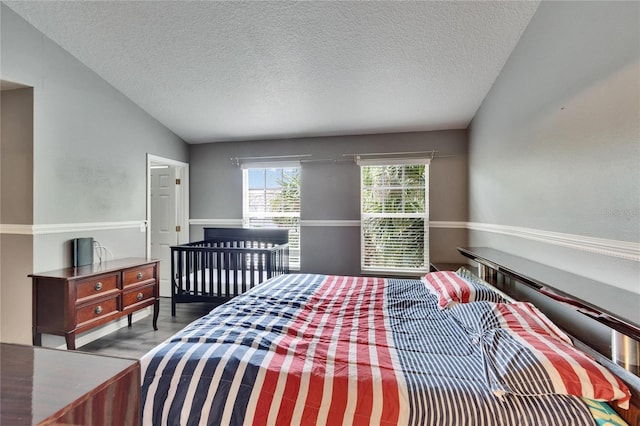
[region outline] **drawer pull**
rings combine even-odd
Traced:
[[[96,291],[100,291],[101,290],[103,286],[102,282],[97,282],[94,287],[94,288]]]
[[[103,310],[101,306],[97,306],[94,311],[96,315],[100,315],[101,314]]]
[[[141,292],[137,294],[136,297],[136,298],[138,301],[143,299],[144,295],[143,297],[143,292],[142,294]]]
[[[140,280],[142,280],[143,276],[142,272],[139,272],[137,275],[137,279]]]

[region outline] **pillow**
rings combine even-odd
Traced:
[[[488,283],[482,279],[465,267],[459,267],[456,271],[455,273],[468,281],[478,284],[486,285]]]
[[[501,296],[507,301],[511,301],[515,300],[484,280],[476,275],[465,267],[460,267],[455,273],[466,280],[471,282],[475,284],[482,285],[492,290]]]
[[[492,389],[496,395],[511,394],[526,396],[557,394],[571,395],[601,401],[617,401],[618,406],[627,410],[631,396],[627,387],[619,379],[589,356],[563,341],[543,334],[523,329],[516,331],[512,329],[496,328],[481,335],[480,342],[484,355],[487,378]]]
[[[456,305],[450,309],[450,314],[471,334],[483,334],[492,329],[501,328],[508,329],[516,333],[538,333],[554,339],[562,340],[569,345],[573,345],[572,340],[545,315],[529,302],[514,302],[508,303],[501,303],[481,302],[463,305]]]
[[[438,302],[440,309],[446,309],[458,303],[467,303],[477,301],[485,301],[504,302],[503,298],[488,287],[470,282],[462,278],[454,272],[450,271],[441,271],[428,273],[421,279],[427,286],[430,291],[438,297]]]
[[[589,409],[598,426],[629,426],[609,405],[599,401],[583,398],[583,400]]]
[[[511,394],[530,396],[553,394],[571,395],[599,401],[617,401],[621,408],[628,408],[630,396],[629,390],[619,379],[589,356],[574,347],[569,337],[532,304],[524,302],[499,303],[480,302],[466,305],[456,305],[448,311],[465,329],[476,335],[483,352],[488,382],[496,395]]]

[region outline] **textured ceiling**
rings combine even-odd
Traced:
[[[466,128],[536,10],[538,2],[507,1],[487,2],[324,2],[102,1],[7,1],[8,6],[189,143]]]

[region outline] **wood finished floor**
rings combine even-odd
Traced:
[[[209,312],[215,306],[207,303],[184,303],[176,305],[176,317],[171,317],[171,298],[161,298],[157,332],[152,328],[152,314],[134,323],[129,327],[125,327],[76,349],[80,351],[104,355],[138,359],[154,347],[193,321]]]

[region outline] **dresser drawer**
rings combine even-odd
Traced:
[[[113,298],[92,303],[83,307],[78,308],[76,312],[76,317],[77,325],[79,326],[83,323],[109,316],[114,313],[118,313],[118,304],[117,306],[118,296]]]
[[[150,265],[142,265],[138,267],[128,269],[123,271],[123,286],[125,287],[129,285],[139,284],[143,282],[151,279],[155,279],[155,268],[152,264]]]
[[[154,300],[155,294],[155,290],[156,286],[154,284],[135,289],[135,290],[123,293],[123,310],[132,305],[150,300]]]
[[[92,277],[88,279],[77,281],[76,286],[76,296],[77,300],[103,295],[111,291],[118,291],[118,280],[119,274],[115,273],[116,274],[111,274]]]

